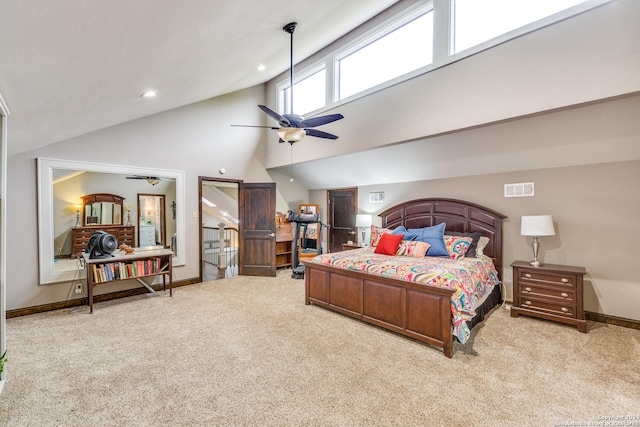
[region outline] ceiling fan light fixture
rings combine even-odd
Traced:
[[[284,127],[277,129],[277,133],[280,139],[285,142],[291,143],[295,143],[301,141],[306,134],[306,130],[302,128],[290,127]]]
[[[152,177],[150,177],[146,179],[149,184],[154,185],[158,184],[160,181],[159,179]]]

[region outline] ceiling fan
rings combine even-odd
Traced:
[[[301,141],[305,135],[334,140],[339,138],[336,135],[315,129],[316,127],[336,121],[344,118],[342,114],[332,114],[310,118],[306,118],[301,115],[295,114],[280,114],[264,105],[258,105],[267,115],[278,122],[279,127],[267,126],[233,125],[231,126],[254,127],[266,128],[276,130],[280,139],[279,142],[287,142],[292,145],[297,142]],[[290,101],[291,111],[293,111],[293,89],[294,85],[293,74],[293,34],[297,26],[297,22],[291,22],[283,27],[283,31],[289,33],[291,37],[290,62]]]
[[[158,184],[161,180],[174,180],[171,178],[165,178],[154,176],[150,176],[134,175],[132,176],[127,176],[124,178],[129,179],[137,179],[146,180],[149,184],[154,185]]]

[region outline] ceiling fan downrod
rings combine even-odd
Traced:
[[[293,34],[297,26],[297,22],[291,22],[283,27],[283,31],[284,31],[290,34],[290,111],[292,114],[294,110],[293,107],[293,82],[294,82],[293,78],[294,72],[293,73],[294,68],[293,57]]]

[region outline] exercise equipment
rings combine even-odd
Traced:
[[[320,219],[320,215],[316,213],[295,213],[289,209],[287,220],[295,225],[293,235],[292,273],[292,278],[299,279],[304,279],[305,265],[300,263],[300,254],[318,255],[322,253],[322,229],[330,226],[323,223]],[[309,224],[318,224],[318,233],[316,241],[315,248],[306,248],[307,234],[307,228]],[[299,247],[301,239],[303,242],[302,247]]]

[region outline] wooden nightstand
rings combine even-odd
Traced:
[[[587,333],[587,326],[583,309],[583,277],[586,272],[583,267],[568,266],[549,264],[544,264],[539,267],[531,266],[528,262],[516,261],[511,264],[513,271],[513,305],[511,309],[511,317],[517,317],[521,314],[569,324],[576,326],[580,332]]]
[[[342,251],[354,249],[359,249],[363,247],[358,244],[359,243],[343,243],[342,246]]]

